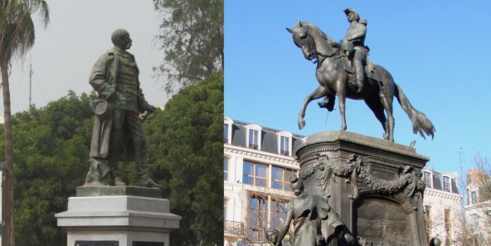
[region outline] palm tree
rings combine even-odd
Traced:
[[[41,16],[45,28],[49,22],[49,9],[47,3],[43,0],[1,0],[0,13],[0,68],[2,76],[2,81],[4,112],[5,144],[5,160],[2,175],[3,180],[2,185],[2,220],[4,224],[2,238],[2,245],[7,246],[15,246],[14,215],[14,180],[12,136],[11,113],[11,106],[9,84],[9,77],[12,59],[16,59],[24,57],[29,49],[34,45],[35,37],[35,28],[31,15],[38,12]]]

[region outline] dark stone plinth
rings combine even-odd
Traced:
[[[417,154],[414,148],[387,141],[382,139],[370,137],[346,131],[334,131],[332,132],[322,132],[309,136],[304,143],[299,146],[295,152],[297,157],[300,161],[301,166],[306,164],[313,159],[316,159],[316,154],[323,152],[329,153],[330,157],[335,158],[346,158],[352,154],[369,157],[378,162],[392,166],[409,165],[421,169],[430,158]]]
[[[329,204],[356,238],[360,238],[360,243],[365,241],[369,245],[427,245],[422,199],[425,186],[421,178],[421,170],[429,159],[424,156],[417,154],[414,148],[379,139],[344,131],[324,132],[309,136],[297,149],[295,153],[300,165],[299,177],[303,179],[306,190],[311,194],[319,195],[328,199]]]
[[[162,198],[162,193],[160,189],[156,188],[151,188],[131,186],[110,186],[88,187],[81,186],[77,187],[76,194],[77,197],[94,196],[136,196],[154,198]]]

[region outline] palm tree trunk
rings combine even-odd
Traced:
[[[9,85],[9,67],[7,61],[3,61],[0,65],[0,69],[2,74],[2,84],[3,94],[4,116],[5,140],[5,161],[3,167],[2,176],[3,180],[2,185],[2,220],[4,224],[2,236],[2,246],[15,246],[14,214],[14,195],[13,188],[14,190],[13,149],[11,116],[11,105]]]

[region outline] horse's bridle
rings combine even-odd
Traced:
[[[305,34],[312,39],[313,45],[313,49],[311,49],[312,56],[316,59],[313,61],[311,61],[315,64],[319,64],[317,65],[320,66],[326,58],[335,57],[333,56],[339,55],[339,49],[335,49],[332,53],[328,54],[324,54],[316,49],[315,43],[315,39],[310,33],[308,29],[306,29]],[[322,59],[319,59],[319,57],[322,57]],[[305,30],[305,29],[303,26],[302,28]],[[309,47],[311,46],[310,44]]]

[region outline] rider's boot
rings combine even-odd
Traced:
[[[360,93],[363,91],[364,81],[364,76],[363,65],[361,61],[359,60],[354,60],[355,76],[355,84],[356,90],[354,90],[358,93]]]
[[[318,103],[319,107],[324,108],[325,108],[330,112],[332,112],[334,108],[334,104],[335,102],[334,97],[325,96],[323,101]]]

